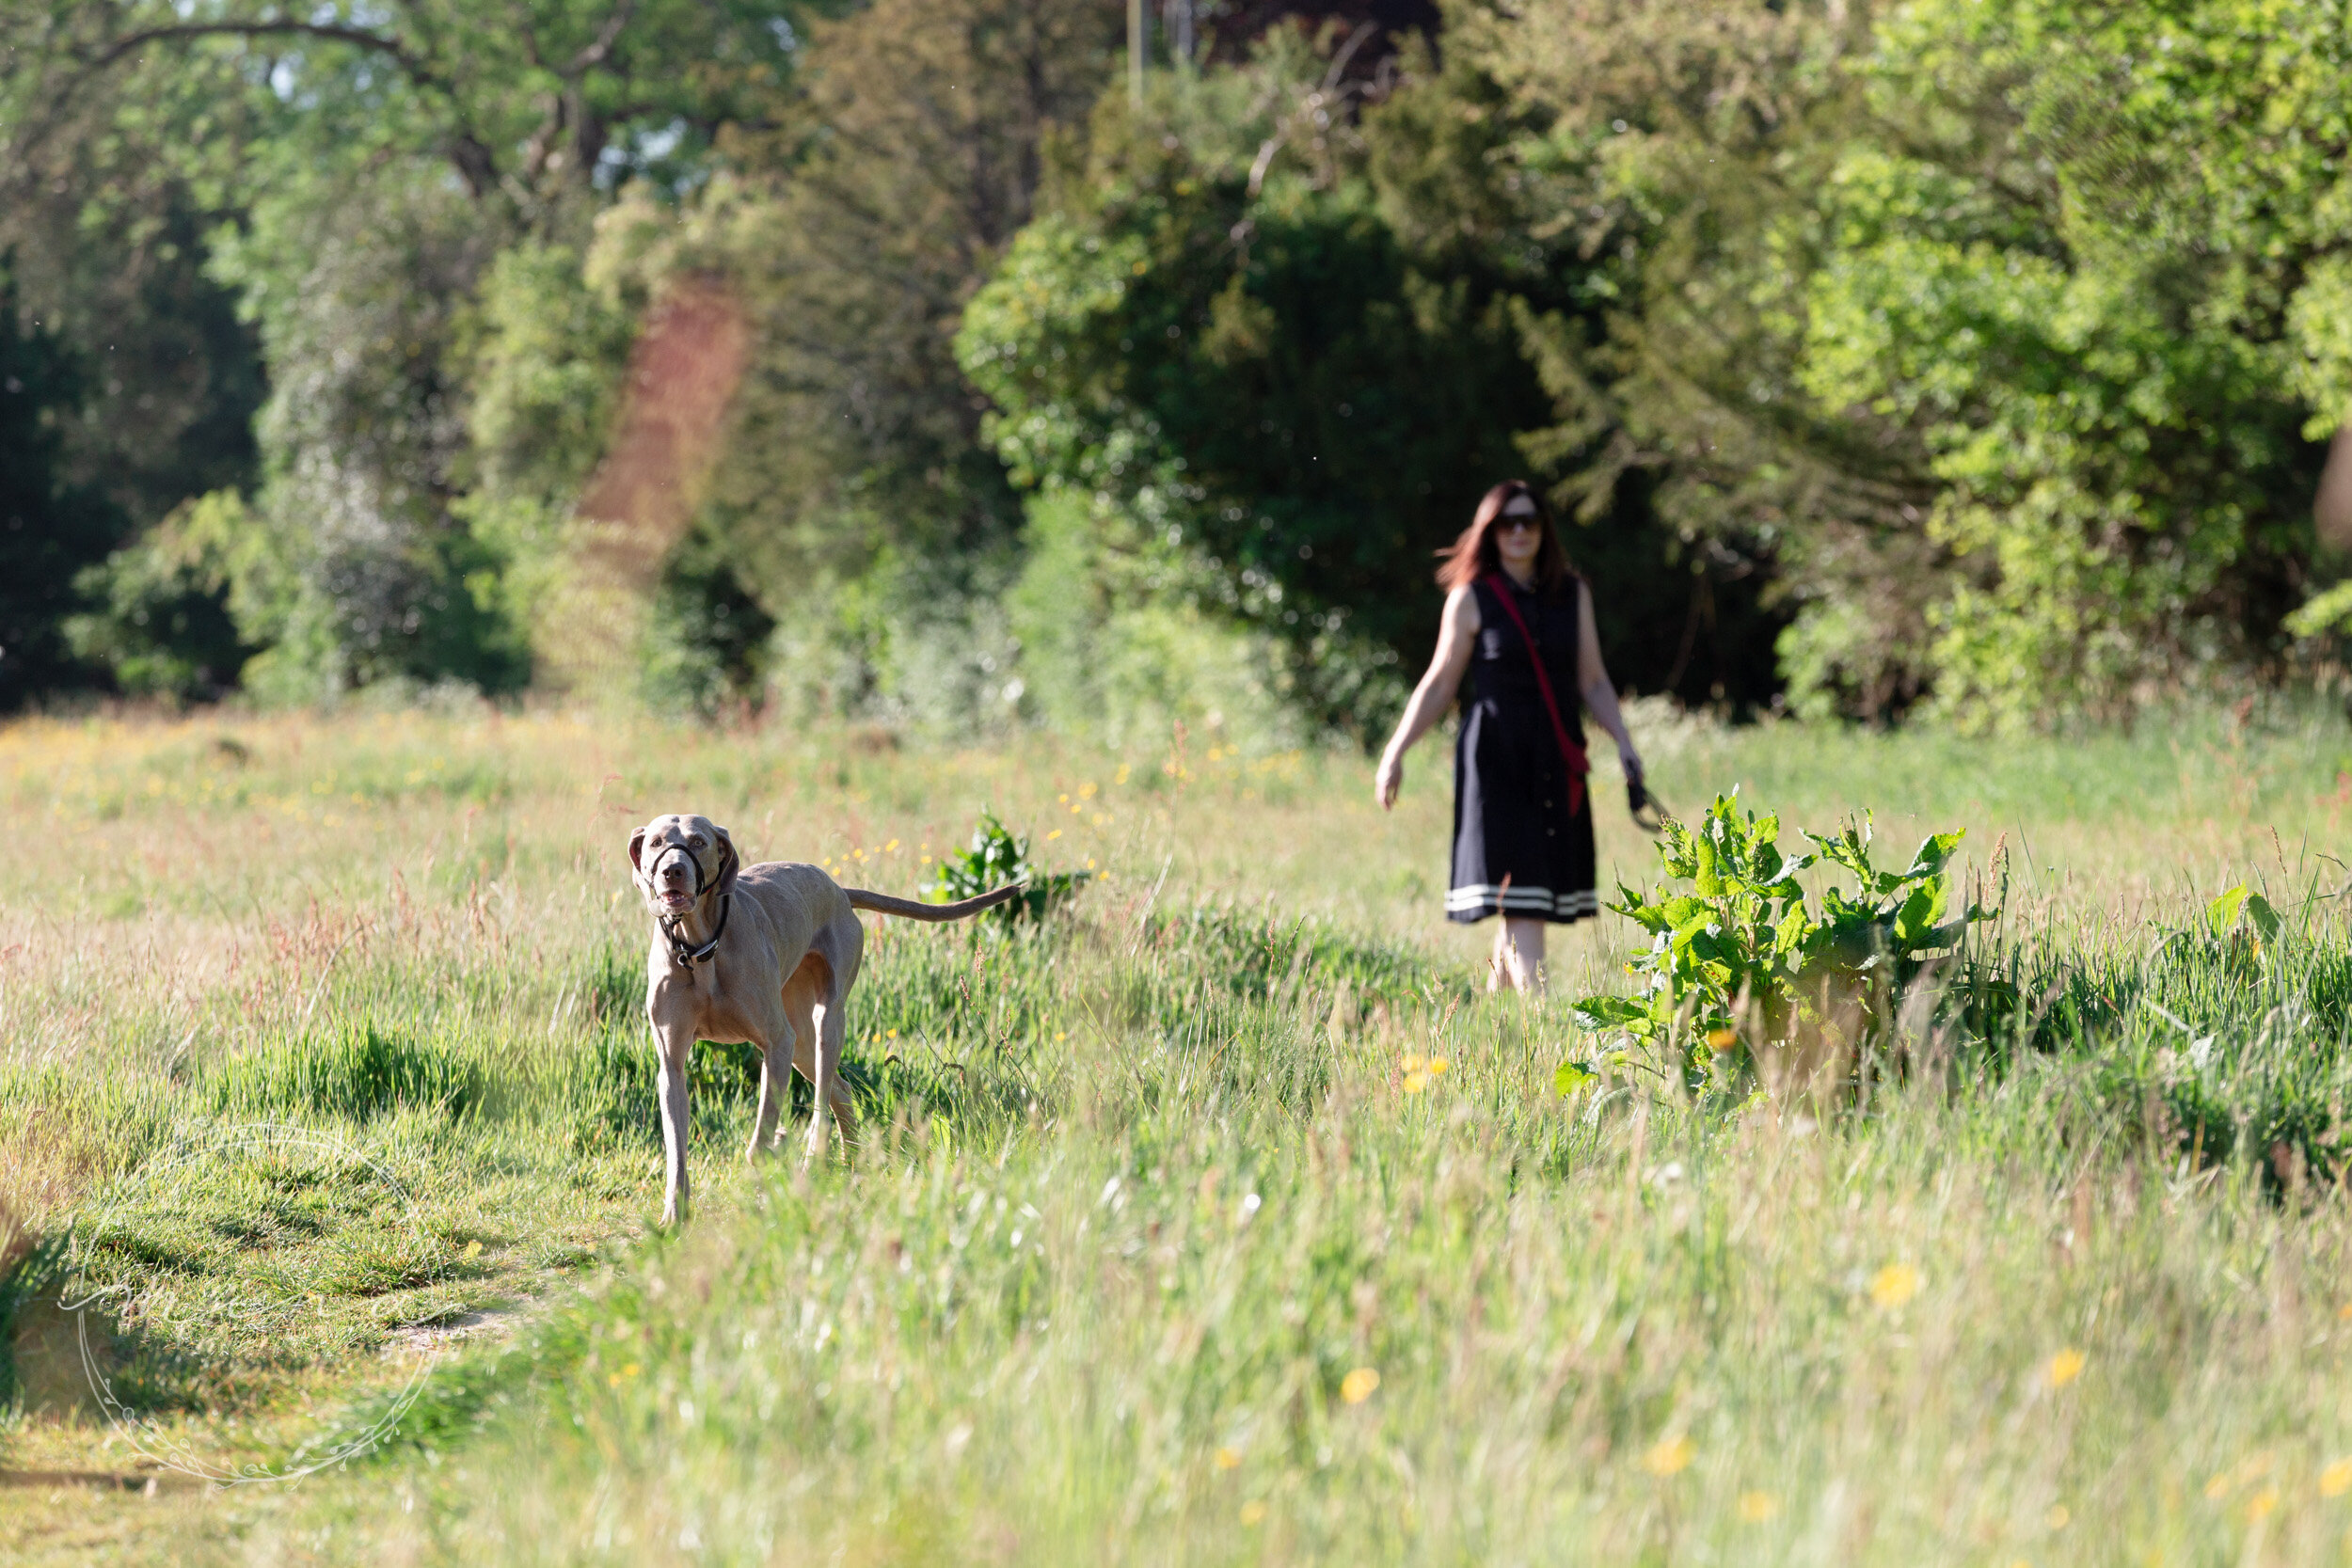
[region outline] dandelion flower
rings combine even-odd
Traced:
[[[1262,1500],[1252,1500],[1243,1504],[1240,1513],[1240,1522],[1246,1528],[1254,1528],[1265,1519],[1268,1506]]]
[[[1758,1490],[1751,1490],[1740,1493],[1736,1500],[1736,1515],[1745,1523],[1762,1523],[1775,1517],[1779,1511],[1777,1499],[1771,1494]]]
[[[1869,1295],[1874,1305],[1883,1310],[1895,1310],[1909,1303],[1916,1294],[1921,1282],[1919,1271],[1910,1263],[1898,1261],[1887,1265],[1877,1272],[1869,1282]]]
[[[1449,1062],[1447,1058],[1439,1056],[1431,1058],[1427,1061],[1425,1070],[1429,1076],[1434,1077],[1441,1075],[1448,1069]]]
[[[1359,1367],[1347,1373],[1341,1384],[1341,1396],[1344,1403],[1355,1405],[1364,1403],[1380,1386],[1380,1373],[1371,1367]]]
[[[2071,1512],[2064,1504],[2054,1504],[2045,1513],[2045,1523],[2048,1528],[2054,1532],[2064,1529],[2071,1521]]]
[[[1677,1474],[1689,1466],[1695,1455],[1695,1443],[1686,1434],[1676,1434],[1661,1439],[1645,1451],[1640,1462],[1643,1468],[1653,1476],[1665,1477]]]
[[[2319,1492],[2324,1498],[2340,1497],[2352,1490],[2352,1458],[2337,1459],[2321,1470],[2318,1481]]]
[[[2275,1508],[2280,1499],[2279,1491],[2274,1487],[2267,1487],[2248,1500],[2245,1510],[2246,1520],[2250,1524],[2259,1522],[2267,1516]]]
[[[1214,1461],[1216,1467],[1221,1471],[1229,1471],[1239,1466],[1241,1460],[1240,1453],[1229,1447],[1220,1447],[1215,1452]]]
[[[1707,1037],[1707,1041],[1710,1048],[1718,1053],[1727,1051],[1735,1045],[1737,1040],[1736,1031],[1728,1027],[1720,1027],[1709,1032]]]
[[[1426,1073],[1420,1071],[1411,1071],[1405,1074],[1402,1083],[1403,1090],[1409,1095],[1416,1095],[1422,1092],[1426,1085],[1427,1078]]]
[[[2047,1365],[2046,1377],[2050,1387],[2054,1389],[2063,1388],[2077,1379],[2087,1364],[2087,1357],[2080,1350],[2068,1346],[2054,1354]]]

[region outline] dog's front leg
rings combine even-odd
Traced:
[[[660,1107],[665,1146],[666,1176],[663,1222],[666,1227],[683,1224],[689,1216],[690,1197],[687,1155],[691,1123],[687,1071],[694,1041],[692,1027],[654,1025],[660,1074]]]

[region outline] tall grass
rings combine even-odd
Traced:
[[[1681,804],[1732,784],[1810,827],[1871,805],[1886,832],[1964,826],[1979,855],[2005,835],[2020,874],[2006,923],[1972,953],[1979,1005],[1927,1014],[1867,1105],[1816,1122],[1635,1061],[1565,1100],[1551,1071],[1579,1043],[1563,1008],[1482,998],[1478,931],[1439,923],[1446,798],[1424,768],[1386,817],[1352,758],[1233,756],[1218,744],[1116,757],[1038,745],[953,757],[899,753],[867,736],[599,729],[559,716],[22,724],[0,733],[0,809],[39,851],[0,860],[0,1202],[43,1246],[40,1278],[102,1291],[120,1387],[189,1452],[278,1464],[391,1416],[416,1345],[486,1312],[494,1327],[439,1364],[375,1461],[296,1490],[148,1502],[84,1493],[0,1513],[0,1552],[323,1560],[2331,1560],[2352,1522],[2343,1164],[2350,943],[2331,901],[2342,721],[2292,712],[1990,752],[1929,736],[1660,727],[1648,744],[1661,790]],[[818,859],[849,880],[905,891],[988,804],[1053,864],[1104,873],[1065,917],[1026,934],[876,926],[850,1028],[866,1143],[849,1165],[743,1164],[755,1065],[742,1047],[697,1054],[695,1227],[658,1236],[660,1142],[639,1008],[644,928],[620,864],[628,827],[663,808],[708,810],[755,855]],[[88,1416],[31,1402],[0,1422],[0,1466],[108,1469],[130,1459]],[[2259,951],[2201,923],[2211,895],[2258,878],[2293,914],[2287,939]],[[1556,944],[1555,998],[1621,982],[1625,934],[1609,922]],[[1603,859],[1628,880],[1650,876],[1645,841],[1605,816]]]

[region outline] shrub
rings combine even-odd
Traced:
[[[1659,848],[1666,874],[1692,884],[1688,894],[1661,886],[1646,894],[1621,887],[1617,909],[1651,934],[1651,944],[1628,966],[1644,983],[1638,996],[1598,995],[1578,1001],[1573,1010],[1589,1027],[1686,1049],[1692,1066],[1704,1066],[1707,1053],[1795,1045],[1800,1035],[1831,1033],[1851,1048],[1884,1033],[1899,997],[1931,956],[1956,948],[1970,923],[1990,917],[1980,905],[1952,914],[1949,862],[1963,832],[1931,833],[1902,871],[1881,871],[1871,860],[1868,818],[1829,836],[1806,832],[1815,852],[1786,860],[1777,847],[1779,817],[1739,813],[1736,793],[1717,797],[1694,828],[1669,820]],[[1857,882],[1851,897],[1831,886],[1810,900],[1799,879],[1817,865],[1842,869]],[[1565,1088],[1584,1069],[1572,1063],[1562,1070]]]

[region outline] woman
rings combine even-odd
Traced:
[[[1470,526],[1443,555],[1438,580],[1448,590],[1437,649],[1380,760],[1375,792],[1383,809],[1392,808],[1402,779],[1402,758],[1455,698],[1467,672],[1471,677],[1455,748],[1456,787],[1449,920],[1470,924],[1501,912],[1488,987],[1540,990],[1547,922],[1566,924],[1597,914],[1594,843],[1579,700],[1614,739],[1629,781],[1638,783],[1642,764],[1622,722],[1615,692],[1601,660],[1588,587],[1570,568],[1548,511],[1527,484],[1515,481],[1497,485],[1483,498]]]

